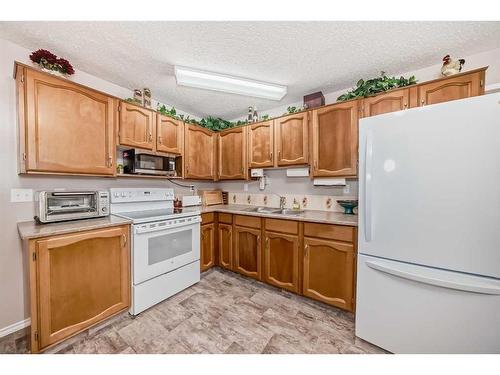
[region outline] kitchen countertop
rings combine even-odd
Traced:
[[[244,210],[257,206],[231,204],[223,205],[203,206],[196,209],[201,209],[201,213],[218,212],[252,216],[265,217],[299,221],[341,225],[354,226],[358,226],[358,215],[348,215],[338,212],[314,210],[305,210],[305,212],[299,215],[293,215],[273,214],[257,212],[249,212]]]
[[[63,234],[68,233],[77,232],[121,225],[131,224],[131,220],[111,215],[106,217],[70,221],[46,224],[37,224],[34,220],[30,221],[20,222],[17,224],[20,237],[25,240]]]

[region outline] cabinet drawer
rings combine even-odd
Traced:
[[[210,223],[214,221],[215,214],[212,212],[208,213],[204,213],[201,215],[202,223],[202,224],[206,224]]]
[[[270,231],[293,234],[298,234],[298,222],[289,220],[271,219],[265,219],[265,229],[269,231]]]
[[[260,228],[261,226],[261,220],[259,217],[247,216],[238,215],[234,215],[234,221],[235,225],[253,228]]]
[[[232,224],[233,218],[232,219],[232,214],[224,213],[219,213],[218,219],[219,217],[219,222],[228,224]]]
[[[318,238],[331,239],[348,242],[354,242],[354,227],[328,224],[304,223],[304,236],[309,237],[314,237]]]

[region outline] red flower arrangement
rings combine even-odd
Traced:
[[[59,58],[48,50],[40,49],[31,53],[30,58],[33,62],[39,64],[43,68],[54,71],[57,71],[64,74],[71,75],[75,72],[71,64],[65,59]]]

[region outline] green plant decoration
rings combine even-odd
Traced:
[[[409,86],[418,83],[414,75],[406,79],[402,76],[399,78],[386,76],[385,72],[381,72],[380,77],[373,78],[366,81],[361,79],[357,82],[356,87],[344,94],[338,97],[336,101],[343,101],[361,97],[366,97],[374,95],[378,93],[397,88]]]
[[[265,120],[264,121],[269,119],[270,118],[268,114],[264,115],[262,115],[261,120]]]
[[[305,110],[307,108],[305,107],[300,107],[290,106],[288,107],[287,108],[287,113],[286,111],[283,115],[291,114],[300,112]]]
[[[142,105],[142,103],[138,100],[134,98],[128,97],[130,98],[126,98],[125,101],[129,103],[140,105]]]

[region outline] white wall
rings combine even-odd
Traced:
[[[0,164],[2,168],[0,180],[0,298],[1,303],[0,314],[0,329],[29,317],[28,291],[27,284],[27,262],[23,260],[21,242],[18,236],[16,223],[20,221],[31,220],[34,214],[34,206],[33,202],[25,203],[10,203],[10,189],[15,188],[28,188],[36,190],[45,190],[57,188],[82,189],[106,189],[112,187],[174,187],[181,193],[187,193],[188,189],[179,191],[177,187],[164,180],[134,180],[82,177],[63,177],[19,176],[17,172],[17,154],[15,81],[13,77],[14,60],[30,64],[29,57],[30,51],[10,42],[0,39]],[[126,98],[132,95],[132,91],[77,70],[74,76],[73,80],[118,97]],[[197,187],[208,187],[214,185],[209,183],[196,183]]]

